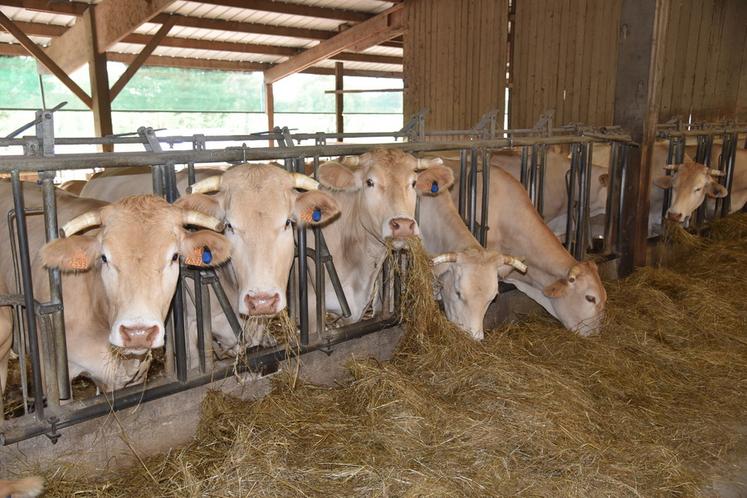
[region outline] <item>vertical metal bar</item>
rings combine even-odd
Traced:
[[[44,394],[42,381],[38,331],[36,323],[35,304],[33,292],[33,284],[26,219],[24,208],[24,196],[19,171],[14,169],[11,173],[11,179],[18,239],[21,272],[24,297],[24,302],[32,369],[35,414],[38,420],[44,420]]]
[[[625,194],[626,188],[626,184],[628,177],[628,171],[631,146],[626,144],[622,149],[622,158],[620,166],[619,187],[619,203],[616,207],[618,219],[615,250],[616,254],[621,254],[623,237],[623,223],[622,223],[624,207],[626,202]]]
[[[200,372],[205,373],[206,371],[206,363],[207,361],[205,347],[205,332],[203,310],[203,291],[201,275],[199,271],[195,271],[193,280],[194,286],[194,302],[196,314],[197,347]]]
[[[544,211],[544,184],[546,164],[547,148],[546,144],[541,144],[538,149],[540,155],[537,162],[537,169],[535,175],[535,185],[536,205],[538,212],[542,214]]]
[[[490,181],[490,152],[487,150],[483,150],[483,164],[482,187],[481,210],[480,235],[479,240],[482,246],[487,246],[487,237],[489,228],[488,224],[489,218],[489,203]]]
[[[314,226],[314,245],[315,285],[316,299],[315,306],[317,330],[318,337],[321,338],[325,329],[325,267],[323,261],[323,252],[321,234],[321,228]]]
[[[200,282],[201,288],[201,299],[199,306],[196,299],[196,306],[200,307],[203,323],[203,335],[207,337],[204,343],[204,352],[205,370],[213,371],[213,343],[210,291],[208,286],[204,283],[204,279],[201,272],[199,272],[199,279],[196,279],[196,282]],[[233,312],[229,314],[236,320]]]
[[[588,210],[591,168],[591,159],[590,144],[580,144],[581,158],[579,173],[579,200],[577,204],[576,215],[576,237],[573,254],[577,260],[583,260],[586,252],[587,242],[586,237],[587,215]]]
[[[308,331],[308,281],[306,253],[307,245],[306,230],[303,226],[297,229],[298,270],[299,323],[300,325],[300,341],[303,346],[307,346],[309,342]]]
[[[617,207],[619,203],[620,185],[619,181],[621,156],[621,147],[624,147],[618,142],[611,142],[611,147],[610,162],[608,168],[608,181],[605,214],[604,243],[603,254],[610,254],[614,252],[613,248],[616,244],[617,226],[619,222]]]
[[[348,318],[351,316],[351,312],[335,266],[325,241],[322,230],[319,231],[319,236],[321,243],[321,248],[324,254],[325,267],[331,283],[337,297],[343,317]]]
[[[671,189],[664,189],[663,194],[661,217],[662,228],[666,219],[666,214],[670,206],[671,202]],[[667,164],[670,165],[675,163],[676,155],[675,151],[676,145],[676,138],[670,138],[668,147],[667,160]],[[670,176],[673,174],[670,170],[666,170],[664,175]]]
[[[469,201],[468,224],[470,230],[473,235],[475,235],[476,209],[478,161],[478,153],[477,148],[471,148],[471,164],[469,181],[470,179]]]
[[[530,166],[528,171],[527,182],[530,199],[535,208],[537,208],[537,193],[536,189],[537,161],[538,161],[537,154],[538,147],[536,144],[531,146],[531,151]],[[540,216],[544,217],[542,212],[538,210]]]
[[[71,392],[68,368],[64,316],[64,309],[52,314],[51,321],[53,336],[53,341],[59,393],[61,399],[69,399]],[[42,198],[44,210],[44,217],[47,243],[58,238],[57,209],[54,182],[53,184],[54,172],[44,172],[39,174],[42,182]],[[49,270],[50,304],[63,306],[60,270],[55,269]]]
[[[528,160],[529,146],[523,146],[521,151],[520,168],[520,182],[528,192]]]
[[[568,203],[566,209],[567,216],[566,225],[566,234],[565,245],[567,250],[571,252],[576,231],[578,224],[573,222],[574,208],[577,178],[578,172],[580,168],[580,144],[575,143],[571,145],[571,161],[568,180]]]
[[[460,152],[460,175],[458,207],[459,209],[459,214],[466,223],[467,217],[467,154],[467,150],[463,148]]]
[[[721,207],[721,216],[726,216],[730,213],[731,207],[731,194],[733,183],[734,172],[736,161],[736,156],[738,140],[738,135],[736,132],[728,135],[728,139],[725,139],[722,148],[722,155],[726,156],[724,182],[723,184],[729,192],[727,197],[723,198],[723,203]],[[729,146],[727,151],[727,142]]]

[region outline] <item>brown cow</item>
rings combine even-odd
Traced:
[[[37,476],[33,476],[15,480],[0,480],[0,497],[21,498],[33,498],[41,495],[44,488],[43,480]]]

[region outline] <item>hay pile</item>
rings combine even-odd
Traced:
[[[299,384],[294,390],[287,378],[277,380],[273,395],[250,404],[215,393],[205,398],[203,419],[194,442],[179,450],[151,459],[102,484],[79,479],[67,470],[48,476],[49,496],[53,496],[127,496],[516,496],[615,496],[698,495],[731,444],[732,425],[747,411],[747,278],[747,217],[741,215],[716,224],[707,240],[698,240],[689,248],[680,243],[681,258],[665,268],[643,268],[624,281],[609,283],[608,323],[602,336],[583,340],[562,329],[554,320],[538,317],[488,333],[484,342],[477,345],[445,321],[430,297],[430,279],[422,252],[414,248],[415,267],[405,300],[407,335],[392,361],[382,364],[370,360],[350,364],[354,381],[349,385],[331,389]]]

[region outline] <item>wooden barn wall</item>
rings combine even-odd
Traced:
[[[747,117],[747,55],[747,0],[673,0],[669,16],[669,26],[665,49],[666,64],[663,68],[662,87],[660,105],[660,122],[677,116],[687,119],[691,112],[695,121],[706,120],[734,119],[739,104],[742,118]]]
[[[407,28],[404,39],[404,114],[405,120],[424,107],[430,110],[426,118],[426,128],[430,130],[472,128],[486,111],[496,109],[500,110],[499,124],[502,128],[505,105],[505,81],[507,52],[508,0],[407,0],[406,24]]]
[[[552,108],[555,112],[554,125],[580,122],[592,125],[607,125],[612,124],[615,89],[618,45],[617,38],[622,0],[515,0],[516,4],[513,58],[515,67],[512,76],[511,111],[511,128],[532,127],[542,113]]]

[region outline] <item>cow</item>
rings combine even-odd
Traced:
[[[542,306],[568,329],[583,336],[594,335],[601,331],[607,298],[606,291],[601,281],[596,264],[590,261],[580,262],[572,257],[545,223],[532,204],[525,189],[513,176],[496,166],[491,166],[489,194],[490,203],[487,248],[502,254],[520,255],[529,269],[524,273],[512,272],[505,279]],[[458,190],[458,180],[451,192],[452,198],[456,203]],[[482,188],[481,176],[478,180],[478,196]]]
[[[432,259],[439,289],[438,293],[443,304],[445,313],[449,320],[468,332],[475,340],[482,340],[484,336],[483,323],[488,307],[498,294],[499,279],[504,279],[512,270],[526,272],[526,266],[515,257],[503,255],[496,251],[484,249],[474,237],[464,223],[449,195],[440,196],[420,196],[419,222],[424,246],[429,253],[438,254]]]
[[[723,198],[730,194],[727,189],[716,180],[726,173],[713,168],[692,162],[684,162],[683,164],[669,165],[665,168],[671,171],[673,175],[659,176],[654,179],[654,184],[661,189],[672,189],[671,203],[666,215],[668,220],[678,223],[683,223],[687,221],[695,210],[708,198]],[[730,199],[730,213],[741,210],[747,202],[747,149],[737,149]],[[713,143],[712,152],[718,158],[722,152],[722,145]],[[687,146],[686,151],[689,155],[694,155],[696,151],[695,147]],[[716,164],[717,160],[710,163]]]
[[[7,386],[8,361],[10,357],[13,336],[11,308],[8,306],[0,306],[0,421],[3,417],[2,410],[3,405],[2,400],[2,396]],[[9,294],[4,282],[0,281],[0,295],[5,295]]]
[[[236,313],[248,317],[271,317],[286,308],[286,290],[290,269],[294,256],[294,231],[291,226],[319,226],[334,220],[339,212],[338,204],[329,194],[318,191],[318,183],[309,177],[298,173],[290,173],[275,165],[265,164],[251,165],[245,164],[232,167],[225,171],[213,170],[198,170],[199,181],[188,189],[185,170],[177,174],[177,186],[183,192],[189,190],[189,194],[179,199],[175,204],[205,213],[225,221],[227,226],[226,234],[231,248],[231,261],[217,271]],[[94,178],[81,195],[102,198],[114,198],[134,192],[151,191],[151,176],[133,171],[129,175]],[[241,346],[216,299],[212,295],[211,304],[212,329],[218,358],[235,356]],[[188,328],[192,358],[196,358],[196,316],[192,304],[188,308]],[[261,329],[251,330],[250,345],[256,345],[262,341]]]
[[[21,498],[33,498],[41,495],[44,488],[44,483],[41,477],[35,476],[31,476],[22,479],[14,480],[0,480],[0,497]]]
[[[83,189],[88,182],[84,180],[69,180],[60,184],[59,188],[72,194],[80,196]]]
[[[112,390],[141,381],[148,368],[148,351],[164,345],[164,320],[168,311],[179,275],[179,259],[199,267],[220,265],[229,258],[228,241],[219,233],[223,228],[223,222],[199,212],[174,206],[155,196],[130,196],[111,204],[78,197],[56,189],[57,217],[63,224],[60,238],[45,244],[44,220],[39,216],[28,216],[30,254],[35,254],[32,267],[35,297],[43,302],[49,299],[48,275],[46,269],[59,269],[62,273],[62,283],[69,372],[71,379],[82,374],[92,379],[101,390]],[[10,242],[7,237],[0,239],[0,264],[4,288],[15,288]],[[31,183],[23,187],[26,207],[42,206],[40,189]],[[0,210],[5,213],[14,208],[8,182],[0,185]],[[186,231],[185,225],[204,229],[194,232]],[[7,231],[7,220],[0,229]],[[120,353],[112,352],[113,345]]]
[[[378,148],[354,158],[355,168],[351,169],[342,163],[331,161],[319,166],[318,179],[323,189],[330,192],[340,205],[341,213],[339,219],[323,228],[323,233],[340,278],[352,314],[349,318],[341,319],[341,323],[358,322],[374,299],[375,282],[387,255],[387,240],[396,248],[404,248],[406,238],[420,236],[420,229],[415,219],[416,195],[442,195],[453,182],[453,173],[437,159],[417,159],[412,155],[396,149]],[[325,285],[327,311],[340,315],[342,311],[336,295],[331,285]]]

